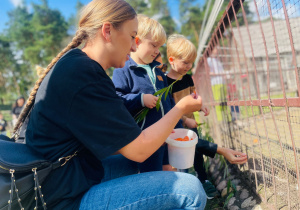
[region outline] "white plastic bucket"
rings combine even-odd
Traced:
[[[169,164],[178,169],[186,169],[192,167],[194,163],[195,149],[196,143],[197,145],[198,139],[197,134],[193,131],[188,129],[178,128],[179,129],[174,129],[175,132],[170,134],[171,135],[167,138],[166,143],[168,143],[168,146]],[[179,141],[174,139],[181,138],[185,138],[183,137],[188,136],[190,140],[191,138],[194,140],[184,141]]]

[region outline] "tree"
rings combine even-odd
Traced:
[[[68,25],[64,18],[58,10],[53,10],[48,7],[47,0],[41,0],[41,4],[33,4],[33,13],[29,13],[24,6],[20,6],[11,12],[9,14],[10,21],[9,22],[9,27],[8,34],[11,38],[12,42],[16,43],[16,50],[22,51],[22,59],[26,60],[32,65],[39,65],[43,66],[47,65],[58,52],[62,48],[61,44],[62,40],[66,37],[67,33]]]
[[[10,48],[10,44],[8,39],[7,41],[7,38],[2,35],[1,37],[0,35],[0,54],[1,58],[0,67],[0,89],[1,101],[5,100],[4,99],[4,97],[7,93],[7,91],[10,87],[8,86],[10,78],[8,69],[13,65],[13,57],[12,52]]]
[[[31,76],[32,72],[26,63],[17,60],[18,57],[13,51],[14,48],[13,45],[7,37],[1,34],[0,39],[0,55],[1,59],[0,68],[0,89],[1,101],[12,101],[17,97],[21,95],[25,95],[28,89],[28,85],[32,85]]]
[[[148,3],[146,1],[142,0],[128,0],[127,2],[133,7],[138,14],[143,14],[147,15],[148,11]]]
[[[79,21],[79,14],[84,5],[78,0],[77,0],[76,7],[75,5],[76,11],[76,15],[72,14],[69,19],[68,22],[69,27],[68,32],[69,35],[74,35],[76,31],[78,26],[77,25]]]
[[[8,29],[0,36],[0,55],[6,60],[0,66],[0,80],[5,78],[5,92],[2,87],[0,89],[1,95],[5,93],[9,93],[12,95],[22,95],[26,96],[37,78],[36,71],[36,64],[45,67],[62,48],[61,42],[67,35],[68,25],[64,18],[58,10],[49,9],[47,0],[41,0],[40,4],[32,4],[33,8],[33,12],[28,11],[24,4],[17,7],[8,13],[9,19],[8,24]]]
[[[164,28],[166,32],[167,36],[168,36],[174,33],[177,33],[176,29],[176,25],[175,22],[171,16],[169,10],[169,9],[166,4],[162,12],[163,15],[158,19],[158,20]],[[167,50],[166,45],[163,45],[160,50],[161,54],[162,54],[162,58],[164,63],[168,63],[167,58]]]
[[[204,5],[201,8],[198,4],[197,5],[195,0],[180,0],[180,13],[182,22],[181,33],[191,40],[196,47],[198,46],[199,40],[200,31],[203,24],[205,13],[208,6],[209,6],[208,10],[208,17],[211,12],[213,8],[214,4],[213,3],[214,1],[209,5],[209,1],[206,1]],[[229,0],[224,0],[224,2],[221,9],[215,22],[215,25],[219,21],[223,14],[229,2]],[[214,31],[212,29],[211,33]]]
[[[193,42],[195,46],[198,46],[199,40],[199,33],[202,25],[203,17],[203,13],[200,9],[200,8],[196,6],[191,6],[193,7],[188,8],[187,13],[186,11],[184,19],[186,20],[182,25],[181,30],[182,34],[186,36],[188,38]]]
[[[22,51],[18,50],[18,45],[28,45],[32,40],[30,35],[30,32],[27,27],[29,26],[29,21],[32,16],[27,11],[25,7],[20,6],[14,10],[9,13],[10,20],[8,24],[10,26],[7,32],[1,35],[0,42],[0,52],[1,58],[6,61],[1,63],[0,70],[2,75],[1,76],[5,81],[5,83],[0,90],[3,97],[2,100],[10,100],[20,95],[26,95],[28,88],[27,84],[31,84],[32,80],[33,80],[32,73],[30,66],[26,61],[22,60]],[[23,36],[29,37],[27,38],[29,39],[19,38]],[[18,40],[20,42],[15,42],[14,40]],[[15,31],[15,33],[11,33],[11,31]]]

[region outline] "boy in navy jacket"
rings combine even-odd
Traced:
[[[156,21],[144,15],[138,15],[139,26],[136,40],[137,46],[136,52],[131,53],[131,57],[126,63],[124,68],[115,69],[113,73],[113,82],[116,88],[117,94],[122,97],[125,105],[133,117],[137,116],[144,107],[148,107],[150,109],[146,117],[138,124],[143,130],[159,120],[176,104],[170,94],[166,98],[163,96],[160,102],[160,107],[158,111],[156,109],[156,103],[159,97],[153,96],[154,93],[163,88],[168,86],[166,76],[156,67],[160,65],[160,63],[153,60],[159,53],[159,49],[166,41],[166,34],[162,26]],[[161,145],[163,146],[144,162],[139,165],[140,172],[157,171],[162,170],[162,165],[166,165],[167,163],[163,162],[166,145]],[[180,123],[176,127],[183,127]]]

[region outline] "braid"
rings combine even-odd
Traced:
[[[14,128],[13,133],[15,134],[22,125],[30,111],[32,106],[33,106],[35,100],[36,94],[40,86],[40,85],[47,74],[58,61],[63,55],[71,49],[73,49],[79,46],[82,42],[88,38],[88,35],[85,30],[79,29],[76,33],[75,37],[72,40],[51,62],[36,82],[34,87],[30,94],[28,99],[23,110],[22,111]]]

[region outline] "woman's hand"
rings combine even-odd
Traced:
[[[147,107],[151,109],[155,107],[158,99],[159,98],[151,94],[144,94],[143,97],[143,99],[145,107]]]
[[[183,113],[184,114],[186,114],[197,111],[200,111],[202,107],[202,100],[201,96],[197,95],[198,96],[191,94],[193,95],[190,95],[186,96],[179,101],[175,106],[176,107],[180,109]]]
[[[128,144],[119,150],[120,153],[127,158],[136,162],[143,162],[153,154],[163,144],[174,128],[177,123],[183,115],[192,112],[201,110],[202,104],[202,100],[200,96],[196,97],[190,95],[183,98],[163,117],[157,122],[148,127],[144,130],[142,132],[138,137]]]

